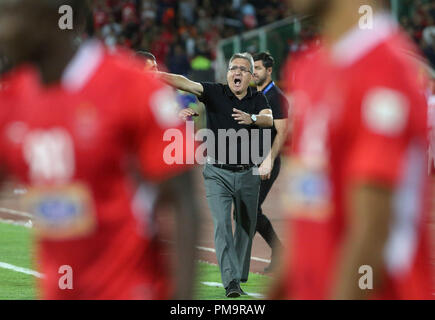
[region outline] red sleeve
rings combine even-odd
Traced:
[[[351,181],[374,181],[388,185],[395,185],[404,169],[405,162],[413,143],[419,143],[423,151],[425,140],[425,127],[424,106],[408,91],[381,85],[374,86],[362,92],[356,100],[357,106],[351,109],[356,110],[349,116],[358,119],[350,122],[351,126],[348,131],[351,140],[349,152],[346,159],[347,171]]]
[[[348,173],[352,181],[375,181],[390,185],[394,185],[399,177],[400,168],[405,150],[405,145],[401,138],[390,138],[377,135],[365,130],[361,130],[357,137],[355,142],[350,150],[348,166],[349,169]]]
[[[186,124],[178,119],[179,106],[176,100],[174,90],[168,87],[160,87],[150,94],[148,104],[149,108],[145,118],[147,125],[145,133],[141,138],[140,157],[143,172],[148,179],[154,180],[160,180],[171,177],[184,171],[194,163],[194,152],[193,121],[189,125],[191,139],[187,139],[188,131]],[[188,152],[190,157],[186,156]]]
[[[142,173],[147,180],[158,182],[167,179],[184,171],[188,168],[189,164],[193,164],[193,131],[192,129],[190,139],[187,139],[186,124],[180,121],[178,117],[179,107],[176,99],[174,90],[164,85],[154,77],[140,73],[139,77],[135,79],[134,90],[132,97],[133,108],[129,110],[131,122],[136,126],[135,135],[135,151],[139,156]],[[186,152],[189,152],[191,158],[186,158]]]

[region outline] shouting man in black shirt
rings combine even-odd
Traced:
[[[259,169],[261,177],[261,182],[258,207],[257,224],[256,230],[265,240],[272,249],[272,260],[269,266],[265,270],[265,272],[272,271],[276,263],[277,253],[282,247],[281,243],[277,236],[269,219],[263,214],[262,205],[273,184],[279,175],[281,163],[280,157],[280,153],[287,136],[287,122],[289,105],[286,98],[282,92],[275,84],[272,79],[272,75],[274,63],[273,57],[269,53],[263,52],[254,55],[254,70],[253,77],[257,86],[257,90],[265,95],[273,112],[274,124],[272,131],[272,147]]]
[[[195,94],[206,106],[208,129],[210,133],[207,137],[207,161],[203,173],[208,204],[213,217],[216,254],[220,269],[223,284],[226,290],[226,297],[237,297],[244,293],[239,284],[248,280],[252,242],[256,229],[257,212],[260,182],[257,165],[261,162],[255,151],[249,149],[257,145],[257,152],[260,147],[259,128],[273,127],[273,116],[266,98],[261,92],[257,92],[248,86],[252,79],[254,67],[254,62],[251,55],[247,53],[241,53],[233,56],[230,60],[226,85],[215,83],[197,83],[179,75],[160,73],[163,80],[176,88]],[[190,108],[183,110],[180,115],[185,119],[197,114]],[[231,211],[234,202],[235,233],[232,232]]]

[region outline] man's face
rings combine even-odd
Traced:
[[[254,70],[253,79],[257,86],[261,86],[265,84],[270,78],[272,72],[272,68],[265,68],[263,62],[264,61],[258,60],[260,61],[255,61],[254,66]]]
[[[237,95],[244,93],[247,89],[252,79],[252,75],[250,71],[250,66],[249,62],[245,59],[240,58],[236,58],[231,62],[229,66],[229,70],[227,74],[227,81],[231,91]]]
[[[151,71],[153,72],[158,71],[158,66],[156,61],[151,59],[146,59],[145,66],[145,70],[147,71]]]

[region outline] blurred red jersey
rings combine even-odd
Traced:
[[[416,69],[403,52],[413,49],[387,16],[377,16],[374,31],[353,30],[331,50],[322,48],[302,59],[289,69],[296,78],[291,91],[294,101],[293,117],[294,121],[293,143],[289,165],[288,191],[286,199],[289,207],[289,251],[292,257],[286,261],[286,270],[290,270],[286,280],[287,299],[330,299],[336,275],[339,253],[342,248],[350,213],[345,207],[349,192],[355,183],[373,182],[391,187],[394,192],[394,212],[389,237],[384,250],[384,272],[386,280],[382,288],[373,288],[371,299],[432,299],[428,230],[428,197],[426,145],[426,105],[423,93],[416,80]]]
[[[37,261],[44,277],[41,282],[42,299],[157,299],[168,298],[168,287],[156,289],[158,285],[153,272],[154,249],[149,246],[150,236],[147,232],[147,217],[139,215],[131,206],[134,188],[126,168],[130,156],[139,156],[142,172],[147,181],[156,182],[163,180],[184,169],[182,165],[167,165],[162,156],[168,143],[164,141],[165,130],[182,126],[177,117],[176,103],[172,91],[151,76],[138,71],[128,57],[121,54],[110,54],[97,42],[90,41],[82,46],[65,71],[61,84],[39,89],[36,85],[36,76],[26,69],[15,72],[7,81],[7,86],[2,94],[0,116],[0,156],[8,171],[18,177],[30,187],[24,201],[26,208],[35,215],[38,248]]]
[[[428,101],[428,116],[429,138],[429,149],[428,153],[429,173],[433,175],[435,172],[435,94],[433,94],[429,96]]]

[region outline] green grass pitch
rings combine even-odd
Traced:
[[[4,263],[28,269],[34,269],[32,261],[32,230],[25,227],[7,224],[0,222],[0,263]],[[33,275],[29,275],[6,269],[0,267],[0,300],[31,300],[36,299],[36,291],[35,287],[36,279]],[[217,266],[202,262],[198,262],[197,269],[197,278],[195,286],[195,299],[200,300],[226,300],[224,288],[213,285],[221,283],[219,270]],[[248,293],[253,293],[253,296],[243,296],[235,300],[246,299],[262,299],[259,295],[265,292],[269,278],[258,274],[251,274],[248,283],[242,285],[243,290]]]

